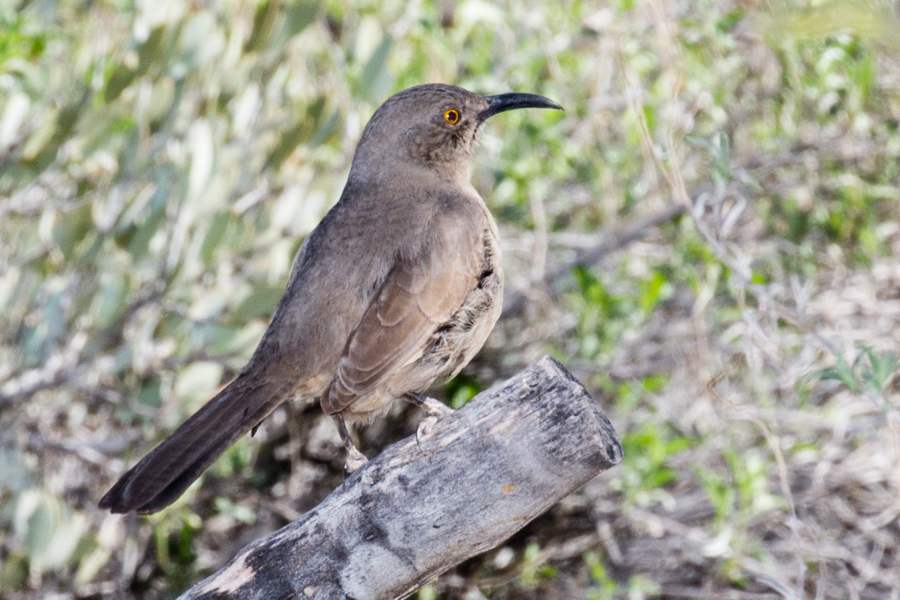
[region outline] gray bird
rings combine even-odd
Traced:
[[[467,171],[478,131],[487,118],[504,111],[528,107],[562,109],[557,103],[538,95],[514,93],[483,97],[454,86],[434,84],[409,88],[388,99],[375,113],[361,135],[341,198],[304,242],[295,260],[285,293],[256,351],[240,375],[123,476],[102,498],[98,506],[119,513],[153,514],[171,503],[238,438],[255,428],[280,404],[295,397],[305,402],[319,397],[322,409],[334,419],[347,453],[346,472],[351,472],[367,461],[353,443],[345,423],[369,422],[388,411],[394,399],[402,397],[423,407],[431,423],[451,409],[420,394],[432,385],[456,376],[480,349],[499,317],[502,305],[503,276],[497,227],[487,207],[468,179]]]

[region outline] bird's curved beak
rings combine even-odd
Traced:
[[[563,110],[559,104],[545,97],[536,94],[518,93],[508,93],[497,95],[484,97],[488,104],[487,108],[478,113],[478,117],[479,121],[483,121],[496,114],[511,110],[525,108],[546,108],[550,109]]]

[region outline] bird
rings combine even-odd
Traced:
[[[558,103],[537,94],[512,93],[484,96],[447,84],[425,84],[405,89],[387,99],[372,115],[357,144],[346,183],[339,200],[304,241],[296,255],[284,293],[255,352],[241,373],[127,472],[103,495],[98,507],[117,513],[154,514],[172,503],[236,440],[255,429],[274,409],[287,400],[316,401],[334,421],[346,452],[345,473],[352,473],[368,460],[354,445],[347,424],[365,424],[387,413],[395,400],[401,398],[420,406],[426,414],[424,432],[452,410],[440,401],[423,395],[432,385],[454,378],[481,348],[501,314],[503,281],[498,228],[487,206],[469,180],[468,171],[479,132],[487,119],[505,111],[524,108],[563,109]]]

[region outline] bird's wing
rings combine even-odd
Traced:
[[[483,260],[484,246],[484,229],[480,219],[465,218],[464,214],[444,214],[433,223],[425,237],[427,242],[421,251],[411,256],[398,255],[394,265],[348,341],[329,389],[321,398],[321,404],[327,415],[339,412],[386,381],[399,368],[420,357],[428,340],[462,305],[465,298],[477,285]]]

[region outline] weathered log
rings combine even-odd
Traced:
[[[314,509],[278,531],[247,546],[222,569],[181,596],[181,600],[260,599],[333,599],[378,600],[406,597],[449,568],[474,555],[496,546],[572,491],[621,460],[623,447],[601,408],[563,366],[548,356],[501,385],[478,395],[456,413],[439,421],[425,438],[412,436],[392,445],[356,472]]]

